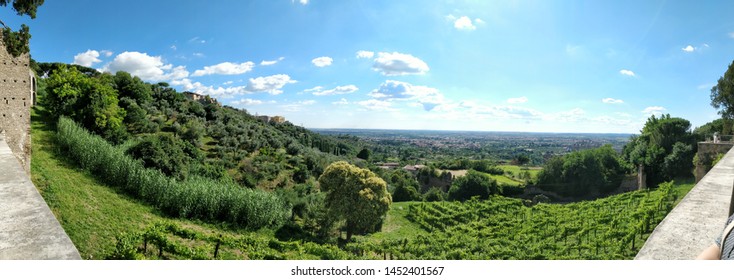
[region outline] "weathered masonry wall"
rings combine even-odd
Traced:
[[[6,136],[5,139],[13,154],[21,164],[27,175],[30,174],[31,145],[30,132],[30,108],[34,105],[35,99],[35,77],[30,70],[29,65],[29,54],[24,54],[16,58],[11,55],[7,52],[2,39],[2,34],[0,34],[0,131],[4,131]]]
[[[55,260],[80,259],[80,255],[75,247],[53,214],[40,194],[18,162],[5,142],[2,133],[0,133],[0,259],[25,260],[43,260],[48,259]]]
[[[693,188],[682,200],[663,220],[655,229],[637,255],[635,259],[676,260],[687,260],[694,259],[706,248],[713,244],[716,237],[720,235],[723,230],[729,214],[732,197],[732,189],[734,185],[734,149],[730,149],[726,154]]]

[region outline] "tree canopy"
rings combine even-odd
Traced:
[[[463,201],[470,199],[475,196],[479,196],[482,199],[487,199],[492,194],[501,194],[501,189],[495,180],[483,173],[470,169],[465,176],[458,177],[452,184],[451,188],[449,190],[448,195],[449,199]]]
[[[642,165],[647,176],[647,186],[654,186],[665,181],[669,181],[678,176],[689,176],[693,167],[693,157],[696,151],[695,139],[690,130],[690,122],[684,119],[671,116],[667,114],[658,118],[651,116],[647,121],[639,136],[634,136],[628,144],[623,148],[623,158],[636,166]]]
[[[29,53],[29,41],[31,37],[28,26],[23,24],[18,32],[13,32],[11,28],[7,27],[0,19],[0,24],[4,25],[2,30],[4,43],[7,50],[12,56],[17,57],[24,53]],[[26,15],[33,19],[36,17],[37,8],[44,3],[44,0],[12,0],[12,8],[20,16]],[[0,6],[7,6],[11,1],[9,0],[0,0]]]
[[[387,191],[387,185],[385,181],[369,170],[359,168],[344,161],[338,161],[328,166],[318,180],[322,191],[326,192],[325,204],[331,216],[344,221],[347,234],[347,240],[351,240],[352,234],[372,232],[379,229],[392,201],[391,195]]]
[[[626,170],[625,165],[620,159],[616,151],[614,151],[610,145],[606,145],[599,148],[574,152],[562,157],[556,157],[547,161],[543,169],[538,175],[538,184],[542,189],[553,191],[566,196],[582,196],[597,193],[603,193],[611,191],[619,186]]]
[[[712,87],[710,95],[711,100],[711,104],[714,108],[719,110],[719,114],[725,119],[734,119],[734,61],[728,67],[724,75],[719,78],[717,84]]]

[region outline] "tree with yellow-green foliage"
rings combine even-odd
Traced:
[[[373,232],[379,229],[392,201],[391,196],[388,192],[386,182],[370,170],[360,168],[343,161],[330,164],[319,178],[320,189],[326,193],[325,205],[330,215],[334,218],[345,221],[345,226],[347,234],[347,241],[349,241],[354,233],[364,233]]]

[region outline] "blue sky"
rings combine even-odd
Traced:
[[[75,63],[107,71],[125,70],[151,82],[165,81],[178,89],[208,94],[225,104],[263,115],[281,115],[293,123],[312,128],[364,128],[564,132],[608,132],[637,133],[651,114],[667,113],[690,120],[697,127],[718,117],[710,104],[710,89],[734,59],[734,1],[432,1],[418,0],[386,1],[276,0],[246,1],[46,1],[35,20],[15,16],[9,8],[0,9],[0,19],[16,30],[22,22],[32,27],[31,54],[38,61]]]

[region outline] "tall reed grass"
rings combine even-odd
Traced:
[[[291,210],[279,196],[263,191],[244,188],[235,183],[215,181],[207,178],[193,177],[185,181],[178,181],[168,177],[159,171],[143,167],[141,163],[124,153],[123,149],[112,145],[99,136],[90,133],[72,120],[62,116],[58,120],[56,141],[60,146],[62,153],[77,162],[79,166],[88,171],[104,182],[148,203],[158,208],[167,214],[175,217],[228,222],[252,229],[258,229],[264,227],[278,227],[288,219]]]

